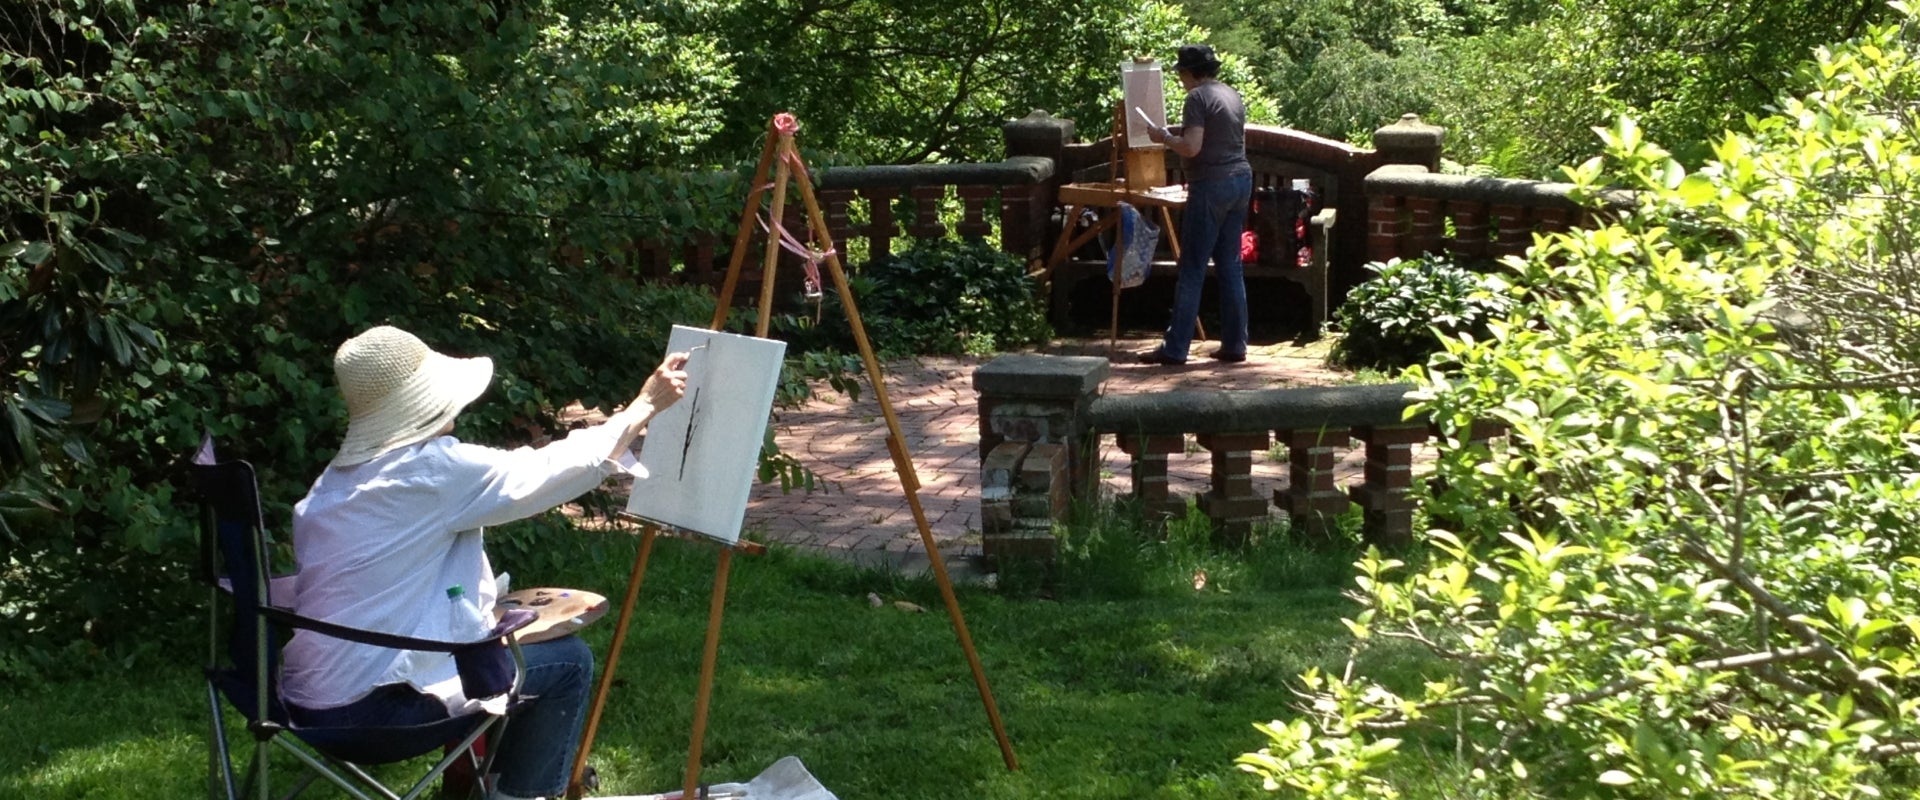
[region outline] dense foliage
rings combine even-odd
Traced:
[[[1027,276],[1024,261],[979,239],[917,240],[905,250],[861,266],[852,284],[858,309],[873,347],[892,355],[935,354],[988,354],[1044,342],[1051,336],[1044,299],[1036,283]],[[851,336],[842,329],[824,329],[826,347],[852,352]],[[824,315],[830,319],[842,314],[834,297]]]
[[[982,18],[904,3],[859,39],[834,26],[868,21],[860,9],[821,8],[790,31],[760,26],[805,4],[546,0],[522,4],[297,0],[276,4],[39,0],[0,6],[0,348],[0,675],[91,663],[164,618],[183,588],[190,520],[172,495],[169,467],[209,431],[231,452],[259,462],[270,515],[279,519],[331,453],[345,420],[329,374],[333,347],[370,324],[397,323],[447,352],[493,356],[498,374],[492,393],[462,419],[462,435],[485,441],[518,441],[552,432],[556,410],[577,399],[592,407],[624,403],[658,356],[669,322],[707,323],[713,302],[703,289],[639,286],[626,268],[636,239],[678,243],[701,231],[731,231],[746,187],[729,165],[755,152],[767,117],[790,91],[818,144],[874,148],[834,157],[872,161],[912,153],[971,153],[998,120],[1025,114],[1031,102],[1064,103],[1132,51],[1171,48],[1173,19],[1162,8],[1108,3],[1092,12],[1007,5]],[[1033,96],[1002,74],[1039,52],[1058,55],[1057,83],[1036,82]],[[922,119],[932,86],[955,87],[954,114]],[[963,47],[975,60],[954,64],[921,45]],[[840,59],[848,42],[875,46],[866,58]],[[910,67],[917,77],[900,84],[871,80]]]
[[[1497,291],[1489,276],[1463,265],[1444,254],[1432,254],[1423,258],[1367,264],[1375,276],[1353,288],[1335,315],[1341,334],[1330,356],[1334,362],[1351,367],[1395,370],[1422,363],[1441,350],[1443,338],[1484,338],[1490,321],[1504,316],[1512,303],[1506,294]]]
[[[1301,717],[1262,727],[1273,743],[1242,762],[1271,783],[1311,797],[1396,796],[1378,770],[1391,762],[1457,753],[1458,797],[1907,797],[1920,766],[1920,427],[1914,238],[1920,227],[1913,189],[1920,176],[1920,22],[1903,6],[1899,22],[1827,51],[1795,76],[1802,90],[1741,132],[1712,141],[1713,160],[1690,173],[1626,120],[1604,133],[1607,155],[1570,172],[1584,190],[1614,181],[1643,190],[1643,205],[1616,225],[1555,236],[1533,251],[1512,281],[1522,304],[1482,343],[1450,342],[1445,368],[1425,372],[1422,408],[1449,434],[1482,419],[1505,424],[1511,438],[1494,446],[1443,446],[1430,502],[1432,559],[1416,569],[1375,554],[1363,559],[1351,628],[1358,653],[1388,642],[1415,642],[1444,662],[1418,690],[1395,690],[1361,672],[1307,672]]]
[[[725,32],[738,74],[749,76],[725,102],[732,130],[758,130],[769,108],[785,108],[810,121],[809,140],[813,146],[860,155],[876,163],[992,159],[1000,157],[999,123],[1039,107],[1103,131],[1118,89],[1117,65],[1129,55],[1162,53],[1168,59],[1174,44],[1192,37],[1192,28],[1175,5],[1127,0],[988,0],[959,3],[929,3],[918,0],[855,0],[830,4],[805,0],[746,0],[718,5],[716,27]]]
[[[1580,161],[1593,152],[1586,130],[1621,113],[1632,114],[1660,141],[1702,143],[1778,96],[1791,70],[1817,45],[1847,39],[1888,14],[1886,0],[1777,0],[1736,4],[1717,0],[1303,0],[1283,4],[1258,0],[1185,0],[1191,14],[1225,48],[1248,59],[1279,104],[1279,116],[1291,125],[1330,137],[1361,141],[1373,130],[1411,111],[1449,128],[1448,155],[1461,162],[1489,164],[1502,175],[1545,178],[1561,164]],[[1684,164],[1697,165],[1709,154],[1691,145],[1675,153]]]

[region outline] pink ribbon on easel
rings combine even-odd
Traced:
[[[822,283],[818,265],[826,256],[836,254],[833,249],[822,251],[806,246],[787,231],[783,223],[776,221],[770,227],[766,215],[760,215],[755,217],[763,231],[775,235],[781,247],[803,259],[804,279],[804,292],[809,299],[816,299],[822,296]]]
[[[775,220],[770,223],[763,214],[757,218],[763,231],[776,235],[781,247],[803,258],[805,295],[810,299],[818,299],[822,294],[822,282],[818,265],[826,257],[837,253],[830,245],[827,249],[817,251],[799,241],[786,230],[783,221]],[[773,116],[773,127],[782,136],[791,136],[799,130],[799,123],[792,114],[783,112]],[[805,164],[791,148],[781,148],[779,157],[805,180],[809,179]],[[775,187],[770,183],[761,188],[767,192]]]

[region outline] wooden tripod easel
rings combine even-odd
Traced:
[[[793,141],[799,125],[790,114],[773,116],[742,215],[710,329],[720,330],[729,311],[763,196],[771,189],[768,236],[764,255],[755,336],[768,337],[780,243],[778,231],[790,182],[797,185],[807,213],[812,242],[829,269],[888,430],[887,445],[954,628],[1008,770],[1018,770],[1018,764],[917,493],[919,484],[898,418],[888,396],[877,358],[864,329],[848,280],[837,256],[805,164]],[[699,783],[700,763],[731,558],[736,549],[753,554],[765,549],[744,541],[720,550],[715,574],[682,798],[695,798]],[[660,534],[658,525],[644,525],[641,544],[622,605],[606,666],[600,679],[570,777],[567,797],[577,800],[582,796],[586,763],[616,667],[654,539]],[[769,171],[775,175],[769,187]]]

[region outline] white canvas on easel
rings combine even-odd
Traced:
[[[1146,60],[1121,62],[1122,100],[1125,110],[1125,125],[1126,141],[1128,148],[1154,148],[1159,147],[1148,136],[1148,130],[1166,126],[1165,85],[1162,69],[1156,60]]]
[[[732,544],[738,542],[784,356],[785,342],[675,325],[670,334],[667,352],[688,352],[686,395],[650,422],[639,460],[649,476],[635,481],[626,510],[637,517]]]

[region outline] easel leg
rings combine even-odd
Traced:
[[[779,137],[770,121],[767,131],[766,140],[753,177],[729,260],[729,265],[717,298],[715,314],[709,328],[716,331],[722,329],[726,319],[744,260],[761,196],[765,193],[770,170],[777,147]]]
[[[1063,221],[1062,229],[1042,273],[1044,281],[1051,282],[1053,274],[1060,264],[1064,262],[1073,248],[1068,245],[1073,237],[1073,227],[1083,207],[1077,204],[1069,207]]]
[[[979,693],[1008,769],[1017,770],[1018,765],[980,661],[969,634],[943,560],[917,495],[918,482],[911,459],[906,450],[899,421],[888,396],[879,363],[865,331],[845,271],[831,248],[826,248],[826,261],[843,304],[878,404],[882,411],[890,434],[889,443],[902,486],[957,636],[968,661]],[[804,166],[795,155],[797,181],[812,230],[823,240],[829,231]],[[784,145],[792,152],[790,139]]]
[[[1162,230],[1166,232],[1170,251],[1176,263],[1181,258],[1181,247],[1177,232],[1169,208],[1163,205],[1159,207],[1159,214],[1162,221]]]
[[[764,254],[762,276],[756,325],[756,336],[764,338],[769,330],[775,287],[775,276],[780,250],[779,232],[785,213],[785,201],[792,169],[786,158],[780,157],[775,168],[775,177],[769,215],[769,232]]]
[[[568,782],[567,797],[571,800],[579,800],[584,792],[583,781],[588,758],[609,691],[614,679],[635,603],[644,578],[652,547],[658,531],[656,525],[644,525],[638,554],[634,563],[605,666],[599,680]]]
[[[732,556],[732,549],[723,549],[719,556],[710,603],[709,617],[693,720],[693,730],[683,788],[682,798],[695,798],[701,766],[700,762],[714,676],[717,660],[717,653]]]

